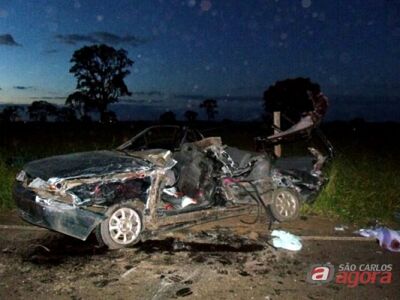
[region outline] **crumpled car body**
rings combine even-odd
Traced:
[[[166,230],[172,230],[216,220],[248,214],[261,207],[267,211],[277,201],[292,203],[297,214],[301,201],[317,194],[325,181],[321,170],[325,159],[317,150],[313,149],[314,159],[307,160],[305,164],[297,166],[292,162],[282,160],[279,165],[266,154],[246,151],[224,145],[219,137],[203,138],[201,135],[200,140],[181,143],[179,149],[138,149],[128,142],[122,145],[116,150],[111,150],[77,153],[46,158],[28,163],[17,176],[14,191],[14,197],[21,217],[29,223],[84,240],[95,231],[100,241],[110,248],[119,248],[129,246],[141,240],[153,237]],[[307,163],[311,169],[303,168]],[[275,213],[280,212],[275,207]]]

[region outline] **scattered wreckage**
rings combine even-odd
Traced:
[[[199,132],[175,126],[155,126],[147,129],[114,150],[77,153],[46,158],[28,163],[17,176],[14,191],[14,197],[21,217],[29,223],[84,240],[94,231],[100,243],[112,249],[128,247],[139,241],[155,237],[158,233],[225,218],[246,215],[264,209],[279,221],[293,220],[298,216],[301,203],[312,199],[318,194],[326,179],[321,171],[326,159],[317,149],[310,149],[313,156],[287,159],[272,159],[269,154],[246,151],[224,145],[219,137],[204,138]]]

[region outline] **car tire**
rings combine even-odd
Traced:
[[[277,221],[282,222],[294,220],[298,218],[300,211],[300,205],[299,196],[297,192],[291,189],[283,188],[279,188],[274,190],[272,194],[272,201],[269,207],[272,215]]]
[[[131,203],[124,203],[122,204],[117,204],[109,207],[105,214],[107,218],[100,223],[96,230],[96,236],[98,241],[101,246],[105,246],[112,250],[131,247],[140,241],[140,235],[143,230],[142,212]]]

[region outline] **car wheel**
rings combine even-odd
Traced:
[[[96,233],[97,238],[100,244],[106,246],[110,249],[117,249],[129,247],[137,243],[140,239],[140,234],[143,229],[142,215],[140,211],[131,204],[126,203],[124,204],[119,204],[109,207],[105,213],[107,217],[97,228]]]
[[[278,188],[273,192],[272,197],[272,203],[270,204],[270,208],[272,215],[277,221],[281,222],[294,220],[298,217],[300,210],[300,203],[298,193],[293,190],[284,188]]]

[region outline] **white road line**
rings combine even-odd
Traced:
[[[303,240],[305,241],[309,240],[314,241],[312,240],[319,241],[366,241],[371,242],[377,240],[374,238],[370,238],[355,236],[298,236]],[[0,225],[0,230],[4,230],[8,229],[15,230],[39,231],[47,231],[47,229],[39,227],[32,226],[16,225]]]
[[[301,240],[307,240],[326,241],[374,241],[377,239],[373,238],[370,238],[358,236],[357,237],[349,236],[300,236]]]
[[[30,226],[18,225],[0,225],[0,230],[4,230],[8,229],[15,230],[19,230],[36,231],[43,231],[47,230],[47,229],[39,227]]]

